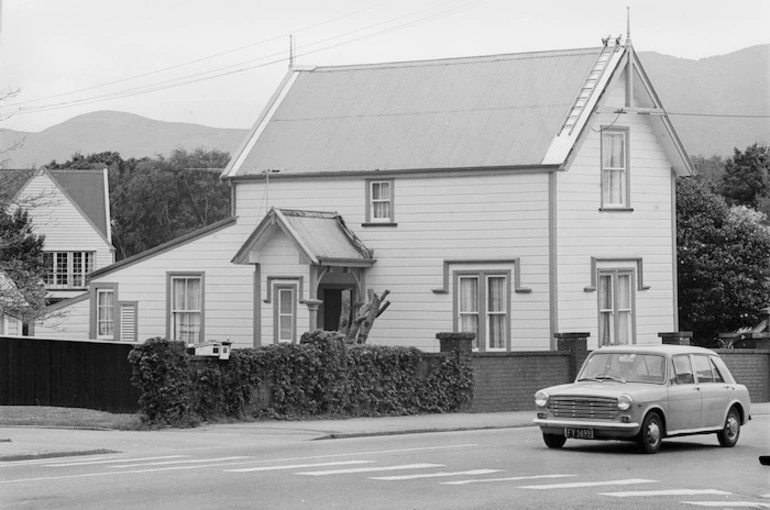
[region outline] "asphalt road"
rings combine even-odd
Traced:
[[[506,509],[510,508],[557,509],[738,508],[770,508],[770,467],[759,465],[758,456],[770,454],[770,415],[760,415],[744,428],[738,446],[731,449],[719,448],[715,435],[666,440],[659,455],[643,455],[630,443],[569,441],[563,450],[549,450],[543,445],[538,428],[528,428],[383,436],[316,441],[291,440],[214,446],[185,450],[159,445],[155,451],[0,463],[0,509],[241,509]]]

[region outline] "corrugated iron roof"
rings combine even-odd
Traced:
[[[72,201],[92,223],[105,239],[109,239],[109,232],[108,207],[106,193],[105,172],[101,169],[43,169],[59,187],[63,191],[69,196]],[[36,174],[37,170],[19,169],[0,170],[0,199],[11,201]]]
[[[270,169],[289,173],[525,166],[541,164],[549,145],[560,129],[602,48],[585,49],[356,66],[324,67],[296,71],[296,78],[237,171],[237,175],[255,175]]]
[[[311,263],[334,266],[369,266],[374,263],[373,254],[346,224],[340,215],[335,212],[309,211],[272,208],[243,245],[233,259],[233,263],[247,263],[252,250],[258,250],[271,234],[271,228],[276,225],[298,245],[301,251],[310,259]]]

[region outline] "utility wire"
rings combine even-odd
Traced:
[[[682,112],[665,112],[669,115],[690,116],[706,117],[725,118],[770,118],[770,114],[728,114],[706,113]]]
[[[255,65],[253,63],[283,54],[283,51],[254,59],[177,78],[166,80],[151,84],[85,98],[38,106],[18,107],[16,111],[6,111],[5,115],[11,116],[20,114],[41,112],[116,99],[120,99],[186,85],[243,72],[249,70],[282,62],[286,62],[289,58],[281,58],[264,63]],[[465,4],[370,34],[365,34],[349,40],[325,46],[303,53],[303,55],[324,51],[329,49],[411,26],[441,17],[484,0],[476,0]],[[418,10],[408,14],[377,23],[343,34],[327,38],[307,45],[311,47],[320,45],[326,42],[357,33],[362,32],[381,25],[398,21],[435,8],[444,6],[455,1],[452,0],[438,3],[426,8]],[[0,110],[44,99],[29,100],[3,106]],[[101,85],[104,86],[130,80],[137,77],[131,77]],[[200,58],[190,63],[215,57],[214,56]],[[49,97],[57,97],[76,93],[72,92]],[[102,86],[94,86],[80,91],[98,88]],[[155,74],[161,71],[146,73],[144,75]],[[181,67],[188,64],[180,64],[172,68]],[[230,51],[217,54],[223,55]]]

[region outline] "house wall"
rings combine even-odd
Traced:
[[[675,331],[674,232],[673,219],[673,180],[671,167],[645,115],[604,113],[596,116],[570,165],[557,176],[556,211],[558,266],[558,332],[588,331],[588,349],[597,348],[598,328],[598,300],[596,291],[588,292],[583,289],[591,284],[591,258],[641,258],[645,286],[650,286],[648,290],[635,289],[636,343],[659,343],[658,332]],[[633,211],[600,211],[601,203],[600,128],[609,125],[629,128],[630,153],[630,205]],[[624,106],[624,83],[621,78],[608,92],[604,111]],[[638,268],[635,262],[613,262],[621,267]]]
[[[33,221],[35,233],[45,235],[44,251],[95,251],[94,270],[104,267],[114,262],[114,252],[112,246],[106,241],[89,221],[45,173],[40,173],[30,180],[20,194],[19,203],[29,199],[29,214]]]
[[[427,351],[438,351],[435,333],[453,329],[452,277],[446,294],[433,293],[443,285],[444,260],[512,259],[520,257],[521,285],[533,290],[527,294],[510,292],[512,350],[549,349],[550,337],[548,286],[548,174],[544,172],[499,171],[460,174],[386,176],[394,179],[394,205],[396,226],[365,226],[366,180],[362,177],[288,179],[281,176],[271,176],[268,191],[264,181],[236,181],[238,221],[256,225],[270,207],[339,212],[349,226],[373,252],[377,262],[366,274],[366,287],[380,293],[386,289],[390,290],[391,306],[378,318],[370,335],[370,343],[390,345],[413,345]],[[513,270],[511,264],[496,265],[450,266],[450,271],[455,269],[500,267]],[[263,280],[273,271],[290,271],[262,265]],[[263,310],[264,333],[273,317]]]
[[[49,309],[45,317],[41,320],[36,321],[34,325],[34,336],[52,339],[85,339],[89,338],[89,322],[90,304],[88,299],[75,298],[74,300],[67,301],[67,306],[62,307],[57,305]]]

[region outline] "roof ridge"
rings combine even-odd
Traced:
[[[602,50],[602,46],[581,48],[553,50],[540,50],[528,52],[452,57],[417,60],[411,60],[358,64],[323,66],[313,66],[296,70],[300,72],[327,72],[366,69],[385,69],[399,67],[434,66],[445,65],[455,65],[482,62],[491,62],[505,60],[520,60],[540,58],[561,57],[568,55],[582,55],[595,53]]]

